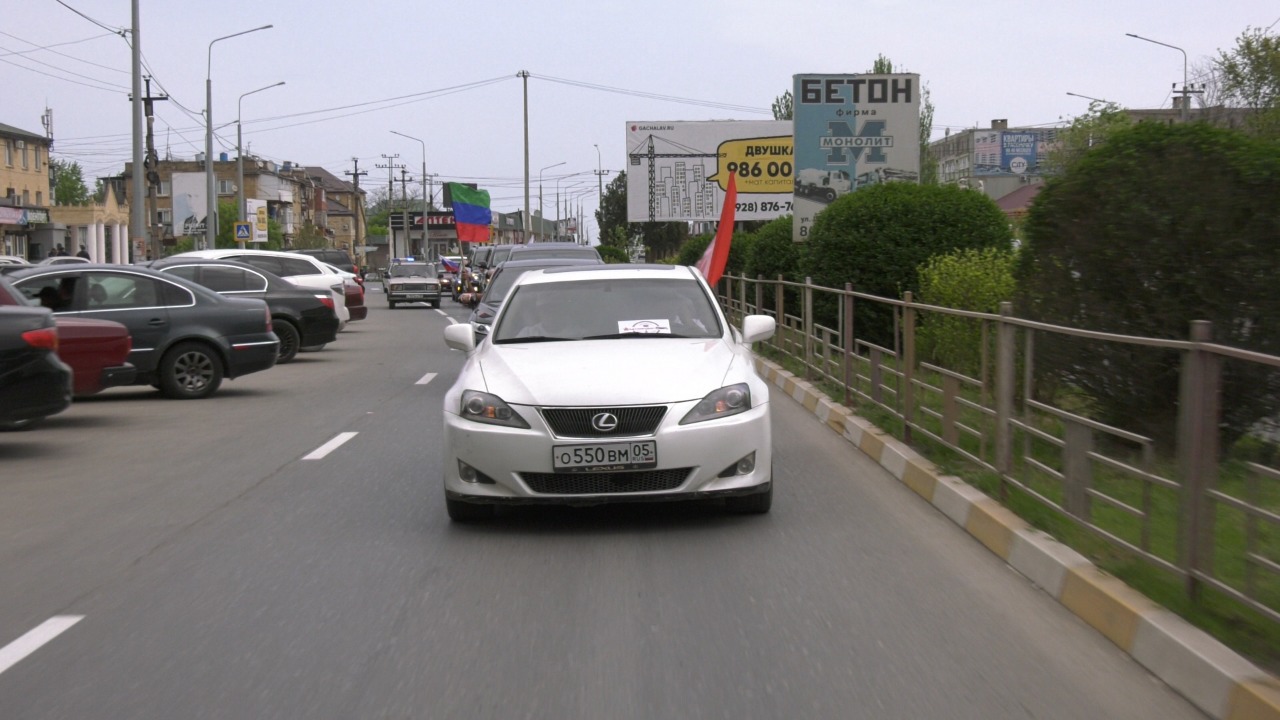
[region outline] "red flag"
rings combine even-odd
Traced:
[[[736,190],[735,173],[730,173],[720,220],[715,237],[695,266],[713,288],[717,284],[723,273],[727,263],[733,231],[736,201]]]

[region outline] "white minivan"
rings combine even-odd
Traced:
[[[276,275],[298,286],[316,289],[327,289],[332,293],[340,330],[344,328],[351,317],[345,303],[344,278],[349,275],[315,258],[302,254],[279,251],[227,248],[222,249],[190,251],[173,256],[177,257],[236,260],[253,266]]]

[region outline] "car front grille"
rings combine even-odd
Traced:
[[[570,495],[619,494],[666,491],[678,488],[688,477],[693,468],[678,468],[674,469],[622,472],[584,473],[521,473],[520,477],[534,493]]]
[[[650,435],[654,434],[667,410],[666,406],[628,406],[623,407],[573,408],[542,408],[541,413],[554,434],[559,437],[621,437]],[[606,432],[598,430],[593,426],[592,419],[602,413],[611,414],[617,418],[617,426],[614,430]]]
[[[433,283],[403,283],[395,285],[393,289],[405,292],[433,292],[438,290],[438,285]]]

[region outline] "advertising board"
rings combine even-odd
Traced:
[[[892,181],[919,182],[919,75],[912,73],[889,74],[800,74],[794,76],[794,137],[795,159],[793,240],[804,241],[811,231],[815,216],[838,197],[868,185]]]
[[[628,222],[718,221],[730,173],[737,174],[735,220],[770,220],[792,212],[792,129],[790,121],[631,121],[626,126],[627,170],[627,218]]]
[[[248,198],[244,201],[246,205],[246,216],[253,226],[250,243],[268,243],[268,214],[267,201],[258,199]]]
[[[1040,133],[1035,131],[983,130],[974,132],[973,141],[973,175],[977,176],[1034,174],[1038,169],[1038,158]]]
[[[205,220],[207,213],[207,194],[206,177],[204,173],[182,173],[174,172],[171,179],[173,237],[204,235],[205,229]]]

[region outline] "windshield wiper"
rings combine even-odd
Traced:
[[[693,336],[678,333],[664,332],[659,333],[617,333],[587,336],[582,340],[606,339],[629,338],[637,337],[670,338],[692,338]]]
[[[495,344],[509,344],[562,341],[576,341],[580,338],[549,336],[527,336],[525,337],[513,337],[495,341]]]

